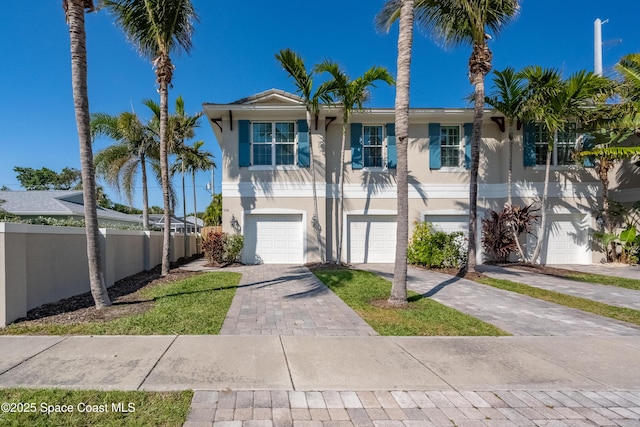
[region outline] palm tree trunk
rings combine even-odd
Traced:
[[[546,230],[547,214],[547,208],[548,190],[550,178],[550,171],[551,161],[553,154],[553,147],[557,138],[557,130],[553,137],[554,143],[548,145],[545,171],[545,175],[542,200],[540,229],[533,253],[529,261],[534,264],[536,263],[544,240],[544,234]]]
[[[97,213],[96,188],[90,130],[90,120],[87,81],[86,38],[84,15],[84,0],[67,0],[67,15],[70,37],[72,78],[74,105],[79,141],[84,204],[84,208],[90,288],[96,307],[100,309],[111,305],[104,279],[102,268],[100,248],[100,240]]]
[[[603,210],[604,230],[609,233],[613,233],[613,225],[609,209],[609,189],[608,191],[609,181],[608,174],[611,164],[606,158],[601,158],[599,161],[598,173],[603,189],[602,197],[603,199]],[[610,248],[604,248],[608,262],[616,261],[617,252],[615,242],[610,242]]]
[[[512,186],[513,164],[513,149],[514,137],[513,124],[514,126],[513,120],[510,120],[508,126],[509,126],[508,131],[509,156],[508,165],[508,178],[507,176],[508,184],[508,198],[507,202],[510,207],[512,204],[512,196],[513,190]]]
[[[171,224],[171,210],[169,190],[168,146],[167,134],[168,120],[168,82],[161,78],[160,83],[160,157],[161,182],[163,195],[164,221],[162,264],[161,275],[164,276],[168,275],[170,270],[170,254]]]
[[[196,196],[196,189],[195,168],[192,172],[193,197],[194,205],[194,217],[195,217],[194,221],[196,225],[195,225],[196,247],[196,253],[200,253],[200,247],[198,229],[198,222]]]
[[[397,73],[396,87],[395,120],[397,159],[396,173],[397,177],[397,226],[394,277],[390,297],[388,301],[390,305],[399,306],[407,305],[407,260],[408,238],[408,162],[407,155],[408,143],[409,109],[410,68],[412,53],[412,45],[414,10],[414,0],[404,0],[401,5],[398,44]]]
[[[470,185],[469,208],[469,224],[468,247],[467,272],[475,272],[477,247],[476,239],[477,233],[477,209],[478,187],[479,153],[479,146],[481,137],[485,95],[484,90],[484,78],[482,75],[476,78],[475,85],[475,93],[474,116],[471,146]]]
[[[311,116],[311,112],[307,108],[306,114],[306,118],[309,135],[308,134],[309,142],[309,150],[310,172],[312,179],[313,214],[312,222],[312,226],[316,234],[317,244],[321,262],[324,264],[325,258],[321,235],[321,228],[318,211],[317,189],[314,156],[313,141],[311,129],[312,129],[311,124],[312,119]]]
[[[187,239],[187,222],[186,215],[187,217],[186,200],[185,174],[184,165],[184,157],[182,160],[182,189],[183,211],[183,224],[184,230],[183,228],[184,244],[184,257],[187,257],[188,244]]]
[[[148,193],[146,167],[146,157],[143,155],[140,156],[141,168],[142,179],[143,203],[143,228],[147,231],[149,228],[149,214],[148,197]]]
[[[340,162],[338,179],[339,188],[339,192],[338,227],[337,257],[336,263],[339,264],[342,262],[342,247],[344,224],[343,218],[344,208],[344,152],[346,144],[346,132],[348,119],[343,120],[342,140],[341,143]]]

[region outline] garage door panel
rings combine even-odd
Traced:
[[[555,215],[550,215],[547,219],[549,226],[548,232],[542,236],[545,240],[540,256],[540,262],[544,264],[586,264],[590,263],[590,252],[588,246],[588,228],[584,223],[585,214],[557,214]],[[531,251],[535,244],[535,240],[531,239],[529,246]]]
[[[347,220],[348,262],[353,263],[391,263],[395,261],[396,225],[396,217],[389,215],[349,215]]]
[[[302,214],[250,214],[245,217],[245,243],[244,262],[248,264],[259,263],[269,264],[274,263],[302,264],[304,259],[303,248]]]

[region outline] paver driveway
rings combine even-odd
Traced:
[[[251,335],[314,335],[337,336],[369,336],[378,334],[349,307],[320,281],[305,266],[283,265],[257,265],[240,267],[232,270],[242,273],[242,278],[222,328],[220,334]]]
[[[575,336],[640,335],[640,327],[534,298],[480,284],[476,282],[410,266],[407,279],[409,289],[429,297],[441,303],[499,327],[504,330],[515,335],[526,336],[547,336],[552,335]],[[374,272],[388,279],[393,278],[393,264],[360,264],[353,267]]]

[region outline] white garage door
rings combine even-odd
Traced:
[[[349,215],[347,221],[347,248],[348,258],[347,262],[352,263],[393,263],[395,259],[396,227],[396,215]]]
[[[245,264],[256,264],[260,263],[271,264],[302,264],[304,260],[303,247],[302,214],[250,214],[245,217],[245,244],[243,260]]]
[[[469,222],[469,215],[457,215],[425,215],[424,217],[425,221],[430,222],[436,230],[443,231],[448,233],[455,232],[463,232],[465,236],[468,234]]]
[[[573,215],[561,215],[557,214],[548,216],[547,221],[549,225],[545,243],[541,251],[540,262],[544,264],[589,264],[591,260],[591,256],[588,243],[588,228],[585,222],[585,215],[581,214]]]

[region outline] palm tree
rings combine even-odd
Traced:
[[[346,132],[353,110],[362,110],[365,103],[369,98],[370,88],[375,86],[375,81],[383,81],[390,85],[394,84],[394,79],[384,67],[373,66],[360,77],[353,80],[334,62],[327,60],[315,66],[315,71],[319,73],[324,72],[329,73],[332,79],[326,83],[327,87],[327,92],[336,102],[340,104],[343,111],[342,135],[340,161],[340,170],[338,176],[339,195],[340,199],[338,211],[338,228],[337,257],[336,262],[341,264],[343,233],[344,224],[342,218],[344,207],[344,154],[346,143]]]
[[[297,92],[302,96],[306,109],[306,114],[307,128],[309,132],[309,156],[310,172],[312,180],[313,208],[313,212],[312,225],[316,235],[321,264],[325,262],[325,252],[323,248],[321,234],[321,225],[319,220],[318,211],[315,165],[311,122],[313,114],[317,121],[321,100],[327,103],[331,102],[327,93],[328,85],[320,85],[314,93],[313,88],[313,83],[314,71],[307,71],[302,57],[290,49],[284,49],[276,54],[276,58],[284,69],[293,80],[297,88]]]
[[[551,69],[543,69],[538,66],[528,66],[519,73],[526,82],[526,94],[527,100],[524,110],[524,118],[542,124],[548,133],[547,155],[542,199],[540,229],[543,234],[546,229],[548,191],[551,161],[554,147],[558,139],[558,133],[563,130],[570,121],[580,121],[589,112],[585,107],[594,105],[594,98],[606,88],[608,83],[605,79],[590,72],[580,71],[572,75],[566,80],[562,80],[558,71]],[[526,262],[536,262],[540,253],[544,239],[539,235],[531,258]]]
[[[84,206],[90,288],[97,310],[111,305],[104,278],[102,267],[97,212],[96,187],[91,140],[89,107],[87,85],[86,33],[84,20],[85,10],[89,12],[95,10],[92,0],[63,0],[62,4],[65,11],[66,19],[69,27],[71,56],[72,84],[75,114],[79,140]]]
[[[521,120],[525,101],[525,90],[523,80],[512,67],[508,67],[501,71],[495,70],[493,79],[494,91],[485,98],[485,102],[495,110],[503,114],[505,117],[507,124],[509,150],[508,173],[507,179],[508,183],[508,195],[507,202],[510,207],[512,204],[512,192],[513,153],[514,133],[517,121]]]
[[[168,89],[172,81],[174,66],[169,55],[179,51],[189,52],[192,46],[193,24],[198,18],[190,0],[104,0],[105,5],[115,17],[116,22],[124,31],[143,56],[148,57],[153,63],[160,95],[160,121],[159,125],[160,143],[160,168],[162,183],[164,211],[164,231],[161,275],[165,276],[170,272],[170,220],[171,212],[170,203],[168,153],[169,141],[167,131],[169,122],[168,103]]]
[[[482,135],[482,124],[485,104],[484,77],[490,72],[492,64],[492,54],[488,46],[487,41],[500,33],[503,26],[519,12],[519,0],[416,0],[415,13],[417,25],[428,31],[445,44],[453,46],[467,44],[472,46],[472,53],[469,60],[469,79],[474,88],[474,116],[471,148],[469,218],[469,235],[467,271],[474,271],[476,263],[477,207],[479,156],[479,146]],[[401,0],[389,0],[377,17],[378,27],[387,28],[399,17]]]
[[[183,203],[185,229],[186,231],[186,215],[185,172],[190,172],[192,176],[194,211],[194,215],[197,221],[197,211],[196,188],[195,176],[197,171],[206,171],[216,167],[212,153],[208,151],[200,151],[200,148],[204,145],[204,141],[196,141],[192,147],[183,145],[174,164],[171,169],[171,176],[175,175],[178,171],[182,171]]]
[[[395,123],[397,158],[396,178],[397,182],[397,225],[396,248],[394,271],[394,278],[388,303],[393,306],[403,306],[407,304],[407,288],[406,284],[407,270],[408,232],[409,225],[408,218],[408,164],[407,151],[408,147],[410,67],[412,55],[412,48],[415,0],[403,0],[400,11],[399,24],[395,111]]]
[[[97,113],[91,116],[91,125],[93,138],[102,134],[118,142],[106,148],[97,153],[94,160],[96,167],[96,172],[104,178],[107,183],[115,188],[121,193],[121,189],[130,205],[132,204],[138,169],[141,169],[143,198],[143,227],[148,230],[149,224],[148,187],[147,180],[147,162],[158,164],[159,158],[158,146],[149,127],[142,123],[135,113],[123,112],[115,116],[104,113]]]

